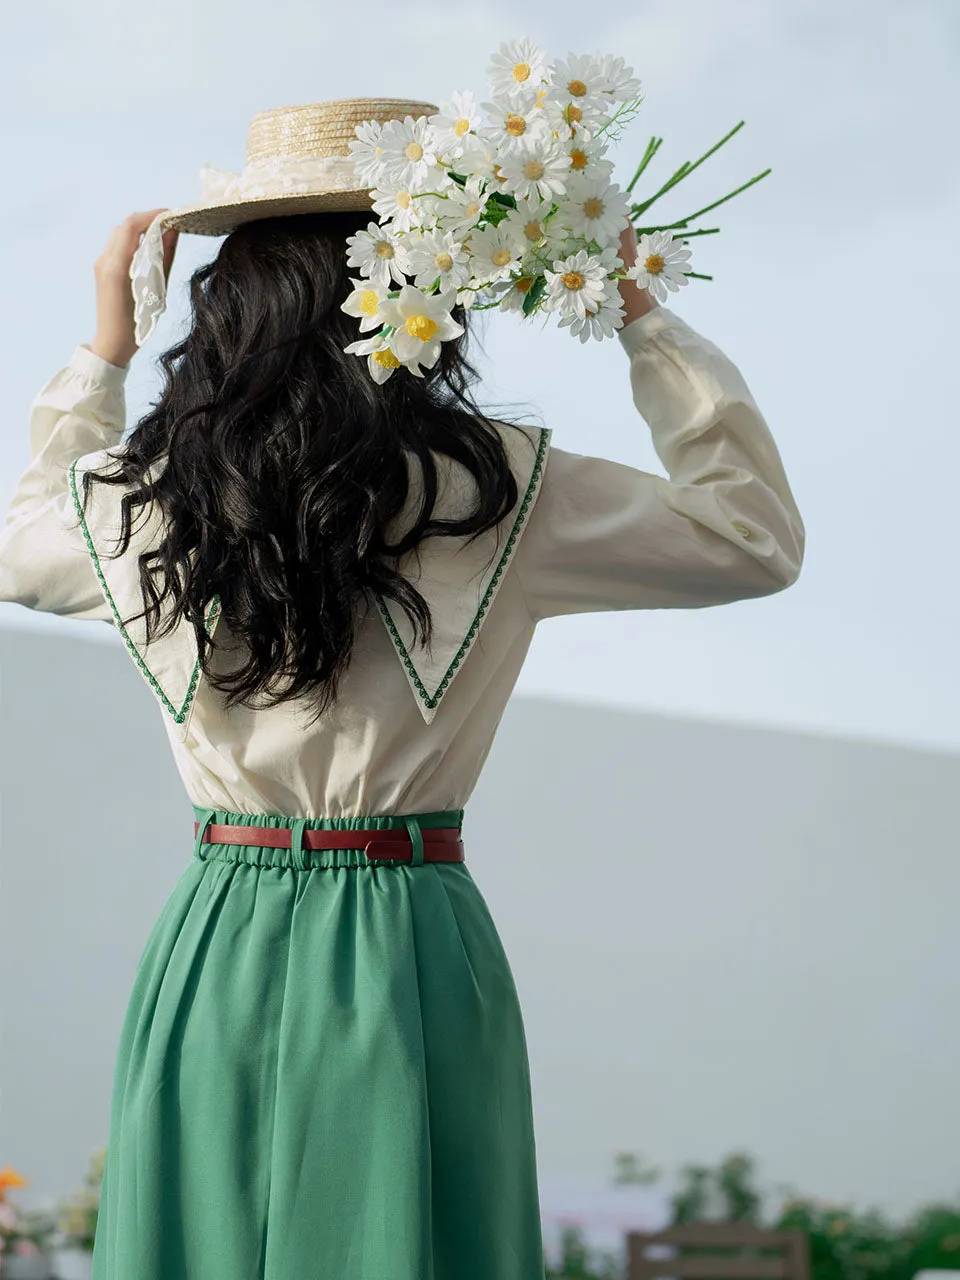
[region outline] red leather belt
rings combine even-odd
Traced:
[[[411,861],[413,853],[411,837],[405,828],[383,829],[326,830],[305,827],[302,832],[302,849],[362,849],[368,858]],[[288,827],[271,827],[207,823],[204,834],[204,843],[250,845],[274,848],[292,848],[292,830]],[[461,833],[458,828],[421,828],[424,862],[461,862],[465,860]],[[195,821],[195,837],[199,830],[199,823]]]

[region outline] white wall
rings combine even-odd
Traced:
[[[524,698],[512,703],[464,823],[470,867],[497,921],[516,977],[527,1023],[542,1174],[606,1177],[617,1149],[638,1149],[668,1168],[746,1147],[756,1153],[768,1184],[790,1182],[816,1195],[882,1203],[897,1211],[960,1192],[960,1066],[957,795],[960,757],[865,742],[729,726]],[[0,629],[0,1157],[32,1178],[20,1202],[61,1194],[80,1182],[90,1149],[105,1140],[113,1057],[132,978],[150,928],[192,850],[192,811],[173,767],[156,704],[120,645]],[[44,834],[53,822],[70,825],[64,836]]]

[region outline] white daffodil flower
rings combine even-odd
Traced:
[[[377,384],[381,384],[387,380],[402,363],[391,346],[389,339],[380,332],[371,337],[348,344],[344,349],[345,353],[361,356],[366,355],[370,375]]]
[[[465,330],[450,314],[455,301],[455,291],[449,290],[429,296],[410,284],[402,287],[397,298],[384,300],[379,307],[384,323],[395,331],[389,335],[391,348],[403,364],[416,376],[422,376],[421,368],[431,368],[439,358],[442,342],[460,336]]]
[[[360,318],[359,328],[362,333],[383,324],[379,314],[379,305],[387,295],[386,289],[375,287],[371,280],[351,279],[352,291],[341,305],[341,310],[348,314]]]

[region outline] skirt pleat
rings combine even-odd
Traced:
[[[154,926],[139,962],[118,1045],[91,1280],[543,1280],[544,1270],[527,1047],[516,987],[497,929],[465,863],[373,864],[357,851],[322,851],[330,865],[268,865],[290,851],[210,844],[183,872]],[[219,811],[213,821],[286,826],[293,819]]]

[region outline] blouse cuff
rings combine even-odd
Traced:
[[[107,361],[93,352],[85,342],[76,346],[69,362],[70,368],[79,373],[117,393],[123,391],[127,375],[129,371],[129,366],[118,366]]]
[[[648,339],[661,332],[676,327],[688,327],[683,319],[663,305],[659,304],[621,328],[617,333],[621,344],[630,356],[634,355]]]

